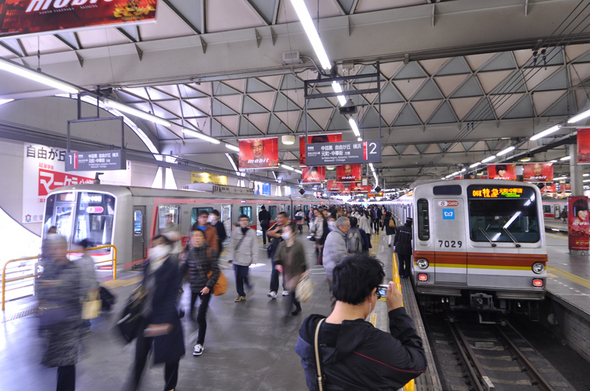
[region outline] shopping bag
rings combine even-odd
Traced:
[[[226,278],[222,272],[220,270],[220,274],[218,279],[216,283],[213,288],[213,295],[215,296],[219,296],[225,294],[227,291],[228,283]],[[207,279],[211,277],[214,271],[210,271],[207,275]]]
[[[99,316],[102,305],[102,301],[99,299],[97,291],[93,293],[88,295],[87,300],[82,303],[82,319],[88,320],[96,318]]]
[[[301,279],[297,285],[295,294],[298,301],[302,303],[305,303],[309,301],[313,293],[314,285],[309,277],[307,275]]]

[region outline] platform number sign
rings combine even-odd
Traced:
[[[453,209],[442,209],[443,219],[444,220],[455,220],[455,210]]]

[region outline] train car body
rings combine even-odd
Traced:
[[[548,218],[559,219],[563,210],[567,210],[567,198],[559,199],[549,198],[543,197],[543,209],[544,217]]]
[[[185,242],[191,227],[196,221],[201,211],[211,212],[214,208],[221,212],[220,220],[225,226],[228,237],[232,235],[232,224],[237,224],[239,215],[249,215],[252,229],[259,230],[258,213],[263,204],[271,215],[271,225],[275,222],[279,212],[286,212],[292,220],[297,207],[307,210],[314,205],[328,204],[328,200],[282,197],[269,197],[250,194],[233,194],[214,191],[174,190],[167,190],[138,187],[99,185],[89,184],[63,187],[50,192],[46,198],[43,232],[43,238],[50,226],[56,226],[59,233],[66,236],[71,244],[87,238],[94,246],[115,245],[117,249],[117,269],[129,268],[134,264],[145,260],[151,238],[162,230],[166,225],[166,215],[171,214]],[[110,251],[96,250],[92,255],[96,263],[111,257]]]
[[[547,254],[545,241],[542,203],[539,188],[522,182],[478,180],[455,180],[418,185],[412,193],[395,200],[388,206],[402,225],[407,217],[413,217],[413,251],[412,276],[416,292],[426,296],[442,296],[451,304],[488,309],[505,309],[509,302],[542,300],[545,296]]]

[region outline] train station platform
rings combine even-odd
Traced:
[[[192,352],[197,336],[197,325],[186,317],[182,319],[187,354],[180,362],[179,378],[177,390],[302,390],[307,388],[299,356],[293,351],[303,318],[313,313],[328,315],[330,310],[329,297],[323,268],[315,265],[316,261],[313,243],[307,240],[305,231],[299,238],[305,246],[312,280],[316,285],[311,301],[302,304],[303,312],[298,316],[284,317],[287,298],[280,296],[273,301],[267,295],[270,278],[270,262],[260,241],[260,262],[249,269],[255,289],[245,302],[234,303],[236,297],[233,272],[222,255],[222,269],[228,280],[228,291],[225,295],[212,298],[207,316],[208,326],[203,356],[193,357]],[[141,279],[141,272],[123,272],[118,279],[104,283],[117,295],[118,301],[114,311],[92,321],[91,332],[85,335],[81,360],[76,366],[77,389],[87,391],[121,390],[130,373],[136,344],[124,344],[113,328],[128,296]],[[0,372],[0,390],[56,390],[56,369],[40,366],[42,348],[37,329],[37,319],[29,313],[36,303],[33,298],[8,303],[0,337],[0,360],[4,364]],[[392,249],[387,246],[387,236],[373,236],[371,252],[384,262],[389,279],[391,276]],[[147,367],[143,380],[142,391],[161,391],[163,387],[163,366]],[[386,319],[387,313],[384,301],[377,309],[377,327]],[[180,301],[184,309],[189,308],[190,294],[188,288]]]

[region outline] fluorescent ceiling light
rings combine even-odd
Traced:
[[[476,162],[476,163],[470,165],[469,168],[474,168],[480,165],[481,164],[480,162]]]
[[[14,101],[14,99],[0,99],[0,105],[1,105]]]
[[[293,6],[312,46],[319,60],[321,65],[325,70],[329,70],[332,66],[329,60],[319,36],[317,31],[306,6],[304,0],[291,0]]]
[[[354,119],[353,118],[349,118],[349,123],[353,131],[355,136],[360,138],[360,133],[357,125]]]
[[[358,137],[357,140],[358,141],[360,142],[364,140],[360,137]]]
[[[183,133],[186,135],[190,135],[215,144],[220,144],[220,141],[204,134],[196,131],[185,128],[182,128]]]
[[[0,69],[28,79],[35,81],[71,94],[76,94],[80,91],[71,84],[61,81],[54,77],[47,75],[35,70],[22,66],[11,61],[0,58]]]
[[[563,177],[554,178],[554,182],[555,181],[567,180],[568,178],[567,176],[563,176]]]
[[[527,162],[531,160],[531,158],[529,157],[527,157],[519,160],[522,162]]]
[[[559,159],[561,161],[566,161],[571,159],[571,156],[565,156]]]
[[[334,92],[339,93],[343,92],[342,88],[338,82],[333,80],[332,85]],[[344,95],[338,95],[337,98],[341,106],[343,106],[345,105],[347,101]]]
[[[590,174],[589,173],[585,173],[584,175],[583,173],[583,177],[587,177],[590,176]]]
[[[515,149],[514,145],[509,147],[503,150],[498,153],[497,152],[497,156],[502,156],[507,154]]]
[[[550,163],[556,163],[557,161],[555,158],[554,160],[550,160]]]
[[[585,183],[590,182],[590,179],[586,179],[582,181]]]
[[[239,147],[237,146],[235,146],[231,144],[225,144],[226,148],[227,148],[231,150],[239,152]]]
[[[566,122],[571,123],[575,123],[580,121],[586,118],[590,117],[590,110],[587,110],[573,117]]]
[[[235,163],[229,153],[225,153],[226,157],[230,162],[233,168],[236,173],[239,173],[239,171]]]
[[[296,170],[292,167],[287,165],[281,164],[280,166],[285,169],[292,171]]]
[[[106,106],[137,117],[159,124],[166,127],[170,127],[173,125],[168,121],[166,120],[151,114],[109,99],[105,99],[104,103]]]
[[[535,135],[530,138],[531,141],[535,141],[536,140],[544,137],[559,130],[560,129],[560,125],[556,125],[552,127]]]
[[[297,169],[292,170],[297,173],[302,174],[302,171]]]
[[[494,155],[491,156],[482,160],[481,163],[486,163],[491,161],[495,159],[497,157]]]

